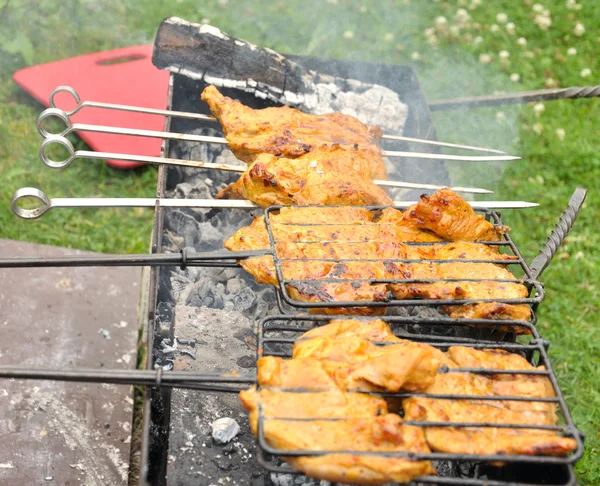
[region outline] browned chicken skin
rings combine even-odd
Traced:
[[[365,176],[372,179],[384,179],[387,174],[377,145],[382,135],[380,128],[367,126],[354,117],[337,113],[318,115],[306,114],[287,106],[256,110],[246,106],[239,102],[224,96],[213,86],[207,86],[200,97],[207,102],[212,112],[221,124],[230,148],[237,158],[249,163],[254,161],[261,154],[269,154],[290,159],[298,158],[324,145],[339,145],[350,148],[357,146],[370,158],[369,169]]]
[[[344,205],[353,206],[390,205],[393,201],[384,190],[373,182],[369,175],[372,157],[367,156],[363,150],[336,145],[319,147],[307,154],[295,159],[280,158],[270,154],[259,154],[236,182],[231,184],[217,194],[216,198],[239,199],[247,199],[263,207],[278,205]]]
[[[406,216],[415,222],[419,228],[428,229],[434,232],[445,240],[486,241],[497,241],[501,239],[501,235],[508,229],[504,228],[496,228],[482,216],[477,214],[465,200],[449,189],[443,189],[430,196],[422,196],[422,201],[406,211]]]
[[[284,259],[281,263],[282,276],[291,283],[286,285],[290,298],[303,302],[369,301],[385,302],[393,296],[397,299],[415,299],[454,300],[527,298],[529,290],[519,282],[467,281],[472,279],[514,280],[512,273],[502,264],[460,262],[438,263],[434,260],[512,260],[517,257],[500,254],[497,247],[473,242],[478,239],[497,240],[502,231],[474,213],[470,206],[451,191],[444,190],[423,200],[404,213],[388,207],[379,214],[360,208],[283,208],[279,214],[270,214],[270,221],[278,257]],[[531,314],[529,306],[490,302],[443,307],[449,315],[456,318],[529,320]],[[271,247],[263,218],[258,218],[248,227],[241,229],[224,244],[229,250],[265,249]],[[278,284],[272,257],[267,256],[239,261],[241,266],[260,282],[274,285]],[[385,306],[371,308],[319,308],[314,312],[336,314],[383,315]],[[427,228],[410,214],[438,213],[440,193],[446,199],[448,215],[428,220]],[[405,243],[436,243],[449,236],[466,240],[430,245],[409,245]],[[421,280],[450,280],[458,281],[393,283],[385,281]],[[473,226],[461,227],[462,218],[473,222]],[[394,260],[417,260],[421,263],[399,262]],[[526,332],[526,328],[518,328],[516,332]],[[433,204],[435,209],[423,209]],[[452,211],[456,204],[460,211]]]

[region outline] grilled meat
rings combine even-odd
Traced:
[[[476,454],[487,454],[564,455],[575,449],[576,443],[573,439],[559,436],[556,432],[546,430],[487,427],[426,427],[425,433],[428,443],[433,450],[444,452]],[[534,425],[554,425],[558,421],[553,403],[527,401],[438,399],[425,397],[411,397],[403,401],[406,419],[426,421]],[[433,384],[424,391],[429,394],[452,394],[476,396],[518,396],[533,399],[554,397],[553,389],[548,379],[542,376],[511,374],[483,375],[461,372],[438,373]],[[464,347],[450,347],[447,354],[452,363],[446,365],[450,367],[478,367],[501,370],[511,369],[520,370],[531,370],[536,369],[520,356],[499,350],[482,351]]]
[[[279,157],[269,154],[259,154],[236,182],[231,184],[217,194],[216,198],[235,199],[247,199],[263,207],[275,205],[346,205],[351,206],[388,205],[392,204],[392,200],[383,189],[376,185],[368,175],[372,164],[372,156],[367,156],[363,150],[332,145],[319,147],[307,154],[294,159]]]
[[[419,346],[410,346],[399,345],[390,347],[397,348],[384,353],[354,359],[349,362],[315,358],[310,355],[287,360],[277,357],[269,356],[258,359],[258,383],[262,386],[316,390],[329,390],[337,388],[345,390],[364,391],[397,391],[403,388],[414,390],[423,388],[432,382],[440,362],[433,358],[435,353]],[[342,358],[342,351],[336,354]],[[333,349],[328,350],[333,355]],[[431,357],[431,362],[426,361]]]
[[[385,281],[483,279],[514,280],[514,276],[502,265],[491,263],[452,262],[436,264],[435,260],[483,260],[508,261],[517,257],[500,254],[497,247],[466,241],[429,245],[408,245],[403,242],[435,243],[442,239],[432,228],[446,236],[462,236],[466,239],[496,239],[501,231],[485,220],[479,220],[469,205],[467,217],[476,227],[462,227],[454,220],[464,217],[458,210],[422,229],[419,220],[410,216],[410,212],[424,213],[423,207],[437,200],[432,197],[424,199],[411,210],[404,213],[388,207],[377,215],[363,208],[283,208],[279,214],[269,213],[277,256],[282,259],[280,266],[291,298],[303,302],[369,301],[384,302],[393,296],[398,299],[420,298],[448,300],[526,298],[530,292],[521,283],[485,281],[480,282],[456,281],[421,283],[391,283]],[[529,306],[488,302],[463,306],[447,306],[443,309],[452,317],[528,320],[531,314]],[[263,218],[258,218],[249,226],[240,230],[224,244],[229,250],[265,249],[271,247]],[[274,285],[278,283],[272,256],[241,260],[240,265],[260,282]],[[351,309],[319,308],[322,313],[384,314],[385,307],[371,308],[358,307]],[[420,263],[402,262],[397,260],[432,260]],[[446,198],[451,201],[457,199],[450,196],[447,191]]]
[[[350,364],[349,375],[355,382],[367,382],[377,387],[390,391],[397,391],[401,388],[412,391],[424,389],[432,383],[440,363],[439,355],[443,354],[434,347],[422,343],[406,342],[384,346],[378,346],[358,336],[347,335],[343,337],[335,337],[315,338],[307,340],[299,341],[294,345],[292,360],[311,358],[322,361]]]
[[[262,416],[266,418],[322,418],[373,417],[383,415],[388,412],[386,401],[382,398],[360,393],[353,393],[340,390],[333,390],[321,392],[286,392],[264,388],[259,391],[254,386],[239,393],[243,405],[249,412],[249,420],[253,434],[257,434],[257,425],[259,414],[258,405],[262,405]]]
[[[446,240],[481,241],[497,241],[501,239],[502,234],[509,229],[504,227],[496,228],[482,216],[477,214],[465,200],[449,189],[443,189],[430,196],[422,196],[421,201],[406,211],[406,217],[414,221],[419,228],[430,230]]]
[[[362,451],[427,453],[431,450],[451,453],[481,455],[566,455],[576,448],[576,442],[553,431],[529,428],[538,425],[555,425],[558,421],[555,404],[534,400],[554,396],[552,384],[546,376],[526,375],[518,372],[537,369],[521,356],[497,349],[481,350],[460,346],[449,347],[446,353],[431,346],[397,338],[386,323],[379,320],[363,321],[348,319],[336,320],[305,332],[295,344],[291,361],[275,357],[261,358],[258,363],[259,392],[255,387],[239,394],[244,406],[249,410],[252,430],[256,434],[260,403],[262,411],[262,432],[269,445],[282,451],[285,460],[296,469],[314,478],[358,484],[378,484],[391,481],[406,481],[435,472],[429,461],[361,455]],[[406,420],[449,423],[447,427],[425,425],[421,427],[404,425],[399,416],[387,411],[399,405],[393,397],[387,405],[380,397],[350,391],[417,391],[420,395],[401,400]],[[461,371],[456,368],[481,368],[515,373],[484,374]],[[323,455],[285,456],[285,451],[324,451]],[[471,398],[442,399],[428,396],[437,394],[464,395]],[[502,396],[519,396],[533,401],[502,400]],[[472,426],[451,426],[452,423],[476,424]],[[352,450],[350,454],[335,453],[343,450]],[[297,389],[284,392],[273,388]],[[375,345],[375,339],[388,345]],[[440,371],[440,363],[447,368]]]
[[[318,326],[306,332],[300,336],[298,343],[308,339],[321,338],[341,338],[349,336],[358,337],[377,342],[404,342],[405,340],[396,337],[392,332],[388,324],[381,320],[376,320],[362,321],[355,319],[345,319],[341,320],[332,320],[326,325]]]
[[[407,482],[419,476],[435,473],[430,461],[405,458],[381,457],[360,454],[360,452],[402,452],[425,453],[430,452],[424,437],[423,431],[418,427],[404,425],[401,418],[393,413],[377,417],[363,418],[351,418],[333,421],[319,420],[300,422],[296,421],[272,419],[265,421],[265,437],[271,446],[286,450],[336,451],[347,450],[356,451],[356,454],[328,454],[317,456],[284,457],[286,461],[293,467],[311,477],[337,482],[356,484],[382,484],[390,482]]]
[[[367,126],[352,116],[336,113],[320,115],[306,114],[287,106],[255,110],[221,94],[214,86],[208,86],[201,95],[202,100],[207,102],[212,112],[222,125],[225,136],[232,151],[238,159],[251,163],[261,154],[269,154],[290,159],[298,158],[324,145],[340,145],[344,147],[356,147],[364,152],[364,156],[370,159],[365,177],[372,179],[383,179],[387,176],[378,145],[382,134],[380,128]]]

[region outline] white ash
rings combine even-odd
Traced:
[[[334,83],[326,84],[318,83],[313,85],[313,94],[304,95],[303,100],[296,106],[307,113],[321,114],[337,112],[356,117],[364,123],[381,127],[384,132],[395,133],[402,133],[408,114],[408,107],[400,99],[397,93],[390,89],[379,85],[374,85],[363,91],[345,91]]]
[[[233,419],[228,417],[224,417],[216,420],[211,424],[212,432],[212,436],[215,441],[220,444],[225,444],[231,441],[240,431],[240,427],[238,423]]]

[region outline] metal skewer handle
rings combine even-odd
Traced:
[[[40,146],[39,153],[40,158],[44,164],[51,168],[60,169],[65,168],[77,159],[110,159],[134,162],[141,162],[156,165],[162,165],[181,166],[237,172],[244,172],[246,167],[239,165],[210,163],[208,162],[148,156],[79,150],[75,150],[71,142],[63,136],[59,135],[50,135],[44,139]],[[57,160],[53,159],[47,154],[47,150],[54,145],[59,145],[67,150],[68,156],[62,160]]]
[[[561,99],[572,99],[600,97],[600,86],[590,86],[586,87],[573,87],[553,89],[546,89],[496,95],[491,95],[430,101],[428,104],[431,111],[437,111],[455,109],[468,109],[486,106],[495,106],[499,105],[523,103],[537,101],[549,101]]]
[[[232,208],[255,209],[259,206],[244,200],[191,199],[168,199],[146,198],[56,198],[50,199],[39,189],[27,187],[15,191],[11,203],[11,209],[14,214],[24,219],[37,219],[52,209],[59,208],[98,208],[141,207],[154,208],[157,204],[162,207],[193,208]],[[27,198],[33,198],[40,204],[37,208],[25,209],[20,206],[20,202]]]
[[[91,107],[149,114],[167,116],[190,119],[203,120],[217,122],[216,118],[211,116],[197,113],[183,112],[177,111],[156,109],[109,103],[89,101],[82,101],[79,95],[72,87],[66,86],[59,86],[51,93],[49,101],[51,107],[58,109],[55,100],[55,96],[59,93],[68,93],[76,101],[76,106],[71,110],[63,110],[70,117],[86,107]],[[396,135],[391,135],[383,134],[382,139],[410,142],[466,150],[502,154],[506,152],[499,150],[468,145],[442,142]]]
[[[569,202],[567,207],[560,217],[559,221],[542,248],[530,266],[533,278],[538,279],[542,273],[549,264],[572,227],[586,198],[587,190],[579,187],[574,192]]]
[[[65,137],[59,135],[47,137],[40,146],[39,155],[44,164],[52,168],[65,168],[75,160],[80,158],[95,159],[110,159],[137,162],[143,162],[155,165],[183,166],[228,171],[242,173],[246,170],[247,166],[224,164],[219,164],[207,162],[156,157],[80,150],[76,151],[70,141]],[[414,189],[437,190],[442,189],[446,186],[386,180],[373,180],[375,184],[387,187],[397,187]],[[47,149],[53,145],[59,145],[68,151],[69,156],[62,160],[53,160],[47,153]],[[494,192],[482,188],[460,187],[452,187],[451,189],[456,192],[483,194],[490,194]]]
[[[194,199],[129,198],[58,198],[50,199],[39,189],[27,187],[16,190],[11,202],[11,209],[14,214],[24,219],[37,219],[50,210],[56,208],[91,208],[144,207],[152,208],[158,206],[162,207],[189,208],[229,208],[252,209],[259,208],[254,203],[244,200]],[[540,206],[539,204],[521,201],[468,201],[473,209],[522,209]],[[26,198],[32,198],[41,204],[37,207],[29,209],[22,208],[19,204]],[[417,203],[417,201],[393,201],[393,206],[401,209],[405,209]]]

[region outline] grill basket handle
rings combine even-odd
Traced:
[[[574,192],[569,202],[567,207],[560,217],[559,221],[542,248],[530,266],[533,278],[537,280],[549,264],[572,227],[585,200],[587,192],[584,188],[578,187]]]

